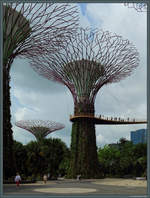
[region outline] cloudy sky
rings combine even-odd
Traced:
[[[101,88],[97,95],[95,103],[95,114],[97,115],[101,114],[107,116],[112,116],[126,118],[146,119],[147,113],[146,71],[147,66],[146,61],[147,57],[146,56],[146,37],[147,29],[146,12],[140,13],[131,8],[130,9],[119,3],[98,3],[81,4],[77,4],[80,11],[80,25],[83,27],[97,28],[110,31],[110,32],[118,34],[132,42],[137,48],[140,54],[140,66],[134,71],[132,75],[119,83],[109,84]],[[71,130],[72,124],[69,120],[70,114],[73,114],[73,108],[74,108],[72,96],[67,88],[60,84],[52,82],[38,75],[29,65],[28,60],[16,58],[11,69],[11,100],[12,104],[11,109],[13,130],[14,139],[25,144],[36,138],[32,134],[14,125],[15,122],[20,120],[33,119],[49,120],[59,122],[65,124],[65,128],[48,135],[48,137],[53,137],[60,138],[70,147],[71,135]],[[108,125],[96,125],[96,135],[98,147],[106,144],[118,142],[121,136],[130,140],[130,131],[134,131],[142,128],[146,128],[146,125],[118,125],[114,126]]]

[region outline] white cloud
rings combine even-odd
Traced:
[[[98,134],[96,137],[96,141],[97,145],[98,145],[102,146],[109,143],[108,139],[104,138],[106,137],[101,134]]]
[[[25,116],[25,113],[26,115],[29,110],[27,108],[23,107],[23,108],[17,110],[16,113],[14,113],[15,120],[18,121],[19,120],[23,120]]]
[[[96,135],[98,148],[100,146],[104,146],[106,144],[116,143],[120,141],[118,140],[123,137],[127,139],[128,140],[130,140],[130,131],[134,131],[142,128],[145,128],[145,124],[142,124],[138,125],[111,125],[113,126],[109,125],[97,125],[96,128]]]

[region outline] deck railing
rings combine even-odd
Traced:
[[[70,115],[70,120],[76,118],[82,117],[85,118],[83,117],[87,118],[86,117],[90,118],[94,118],[102,120],[114,121],[121,122],[147,122],[147,120],[145,119],[141,119],[129,118],[129,117],[125,119],[125,118],[108,116],[100,115],[85,114],[79,114],[77,115]]]

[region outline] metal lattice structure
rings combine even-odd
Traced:
[[[3,54],[5,62],[3,63],[8,63],[8,59],[14,59],[15,56],[25,57],[29,58],[33,55],[39,56],[43,53],[47,50],[52,53],[58,50],[59,47],[63,47],[68,37],[69,36],[76,31],[76,28],[78,24],[78,11],[76,6],[72,6],[72,4],[62,3],[63,4],[55,3],[5,3],[3,7],[3,25],[4,49]]]
[[[123,39],[120,35],[113,34],[107,31],[98,30],[91,32],[90,29],[82,29],[74,36],[68,39],[68,43],[67,47],[61,50],[56,54],[51,54],[49,53],[43,56],[38,56],[37,58],[33,58],[32,66],[38,73],[46,78],[63,84],[68,87],[72,94],[74,99],[74,103],[83,102],[94,102],[97,93],[102,86],[109,83],[117,82],[126,77],[130,75],[135,68],[139,65],[139,54],[136,49],[134,45],[126,39],[127,40]]]
[[[141,12],[146,12],[147,10],[147,4],[143,2],[144,3],[125,3],[123,4],[129,8],[134,8],[136,11]]]
[[[16,121],[15,125],[21,128],[25,129],[30,132],[35,136],[37,140],[40,140],[44,138],[49,134],[57,130],[63,129],[66,126],[60,123],[55,122],[47,120],[43,121],[44,120],[22,120],[17,122]]]

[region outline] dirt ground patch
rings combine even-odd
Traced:
[[[102,180],[100,179],[92,182],[92,183],[97,184],[109,185],[120,186],[128,186],[143,187],[147,187],[147,180],[143,180],[129,179],[112,178],[111,178],[107,178],[103,179]]]

